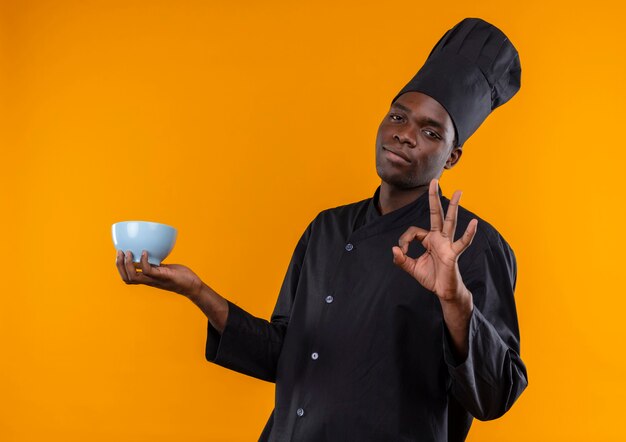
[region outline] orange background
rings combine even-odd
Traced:
[[[394,95],[412,77],[442,34],[467,15],[481,17],[501,27],[520,52],[523,73],[521,92],[494,112],[466,144],[462,161],[442,177],[442,189],[449,197],[456,188],[464,189],[462,204],[496,226],[517,253],[519,271],[516,295],[521,331],[521,354],[528,367],[529,386],[508,414],[492,422],[474,422],[468,441],[626,441],[622,423],[625,389],[623,255],[625,148],[623,141],[626,65],[623,11],[619,2],[597,1],[590,3],[531,1],[504,4],[498,1],[394,2],[261,2],[1,0],[0,5],[0,114],[2,225],[2,303],[0,307],[0,441],[255,441],[273,407],[274,386],[205,362],[206,318],[190,301],[171,293],[123,284],[115,267],[110,225],[120,220],[143,219],[168,223],[180,229],[177,245],[167,261],[187,264],[220,293],[257,316],[269,317],[294,246],[307,224],[320,210],[370,197],[379,183],[374,164],[374,134]]]

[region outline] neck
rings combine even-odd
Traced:
[[[407,189],[397,187],[382,181],[379,194],[378,209],[382,216],[411,203],[418,199],[422,195],[426,192],[428,192],[429,184],[427,184]]]

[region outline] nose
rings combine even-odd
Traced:
[[[416,142],[415,137],[410,133],[408,128],[397,128],[393,136],[394,140],[402,144],[407,144],[411,147],[416,147]]]

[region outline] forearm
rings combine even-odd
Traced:
[[[458,297],[454,302],[441,301],[441,305],[443,314],[444,321],[450,335],[453,346],[453,352],[456,359],[460,363],[466,360],[468,353],[468,349],[469,343],[468,339],[469,333],[469,324],[473,308],[473,298],[471,293],[465,288],[463,294]]]
[[[451,379],[450,391],[461,405],[479,420],[495,419],[506,413],[528,385],[528,379],[525,365],[520,356],[519,333],[514,294],[516,275],[516,263],[511,248],[498,236],[494,244],[483,251],[477,250],[462,268],[464,286],[472,300],[472,310],[467,310],[469,322],[465,327],[463,319],[463,308],[450,305],[442,305],[446,319],[443,328],[444,357]],[[464,351],[461,357],[457,358],[458,349]]]
[[[210,316],[207,330],[207,340],[205,352],[205,357],[209,361],[238,372],[266,381],[275,382],[277,366],[287,325],[284,317],[274,316],[274,321],[272,322],[254,316],[233,303],[224,299],[228,310],[227,315],[220,315],[223,311],[219,305],[217,322],[223,321],[223,328],[221,332],[212,324]],[[204,306],[212,316],[214,307],[207,305],[215,293],[204,288],[205,294],[197,298],[205,301]],[[200,309],[203,302],[199,301]]]
[[[225,327],[228,316],[229,309],[227,300],[221,296],[206,284],[202,283],[201,288],[197,291],[187,296],[207,317],[212,326],[221,334]]]
[[[450,375],[452,379],[451,392],[463,406],[467,410],[475,417],[481,420],[495,419],[503,415],[513,404],[528,384],[526,369],[518,353],[519,347],[510,347],[502,339],[493,325],[487,321],[478,307],[474,306],[473,313],[470,321],[468,338],[469,344],[467,357],[462,363],[458,363],[452,353],[452,343],[444,338],[444,353]]]

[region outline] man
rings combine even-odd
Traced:
[[[438,177],[460,160],[464,143],[494,108],[509,100],[519,89],[521,70],[517,51],[501,31],[481,19],[465,19],[445,34],[431,52],[424,66],[394,99],[379,128],[376,143],[376,168],[381,181],[372,198],[320,212],[305,230],[294,251],[270,321],[255,317],[216,293],[188,268],[178,265],[150,266],[145,253],[141,256],[141,273],[134,271],[131,254],[118,251],[116,263],[124,282],[146,284],[186,295],[208,316],[207,359],[230,369],[277,384],[275,408],[259,440],[268,441],[463,441],[474,417],[483,420],[494,419],[506,413],[527,385],[526,368],[519,355],[519,334],[514,296],[516,262],[512,250],[494,228],[460,206],[458,190],[449,201],[438,188]]]

